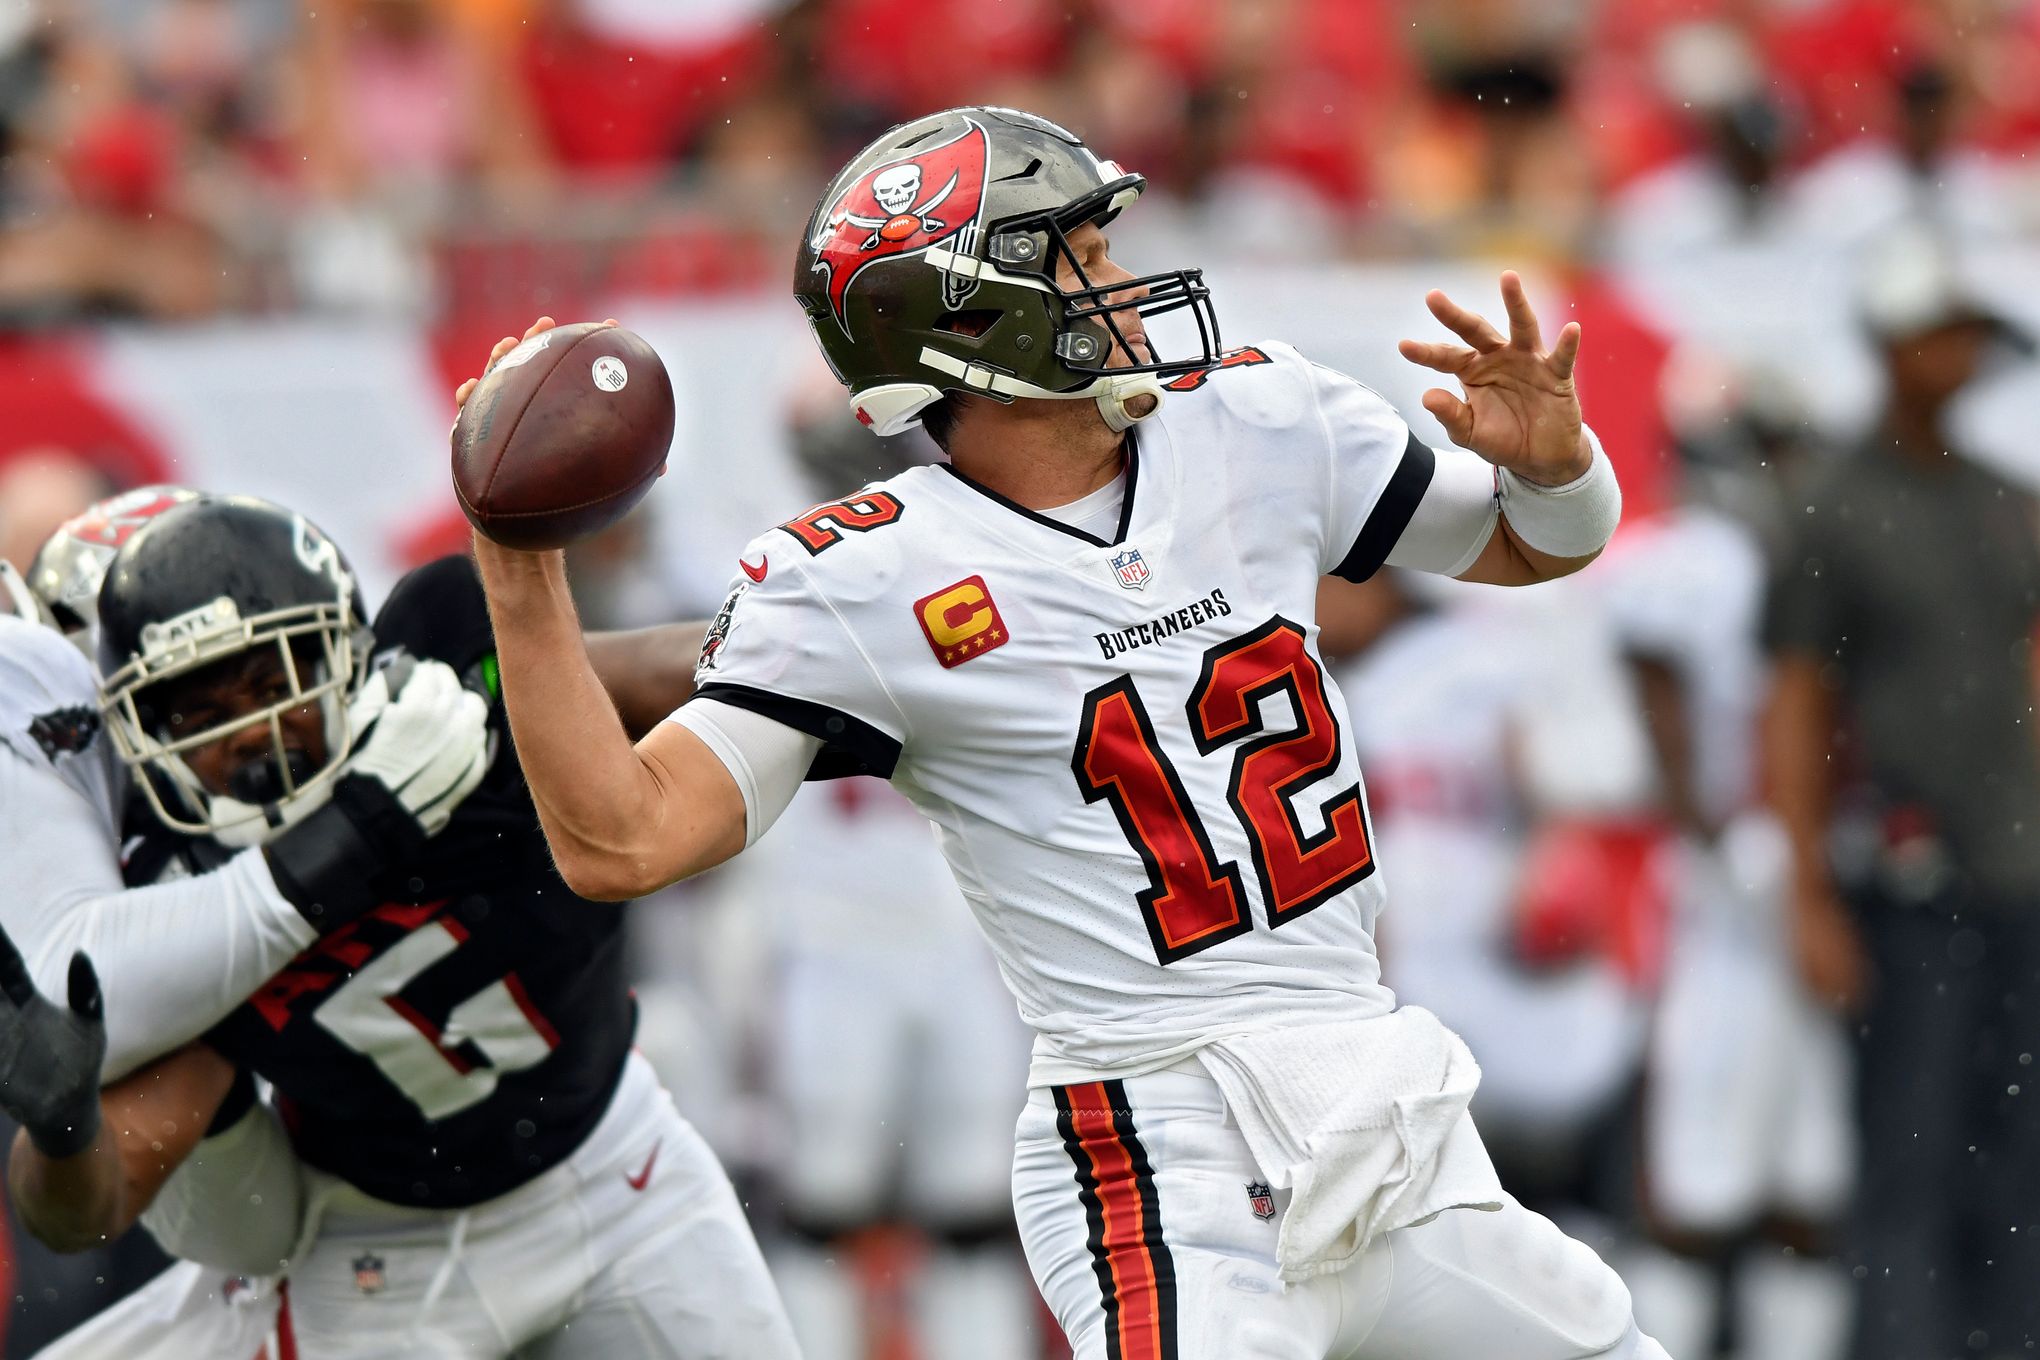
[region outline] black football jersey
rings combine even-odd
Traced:
[[[489,774],[418,858],[380,875],[382,905],[316,942],[206,1036],[223,1055],[268,1080],[300,1157],[384,1201],[418,1207],[463,1208],[510,1191],[560,1162],[589,1135],[608,1104],[632,1042],[636,1014],[622,973],[623,907],[577,898],[557,875],[513,751],[497,691],[492,637],[480,584],[469,559],[455,556],[421,567],[400,581],[374,623],[378,653],[395,648],[448,663],[491,696],[491,739],[499,744]],[[173,858],[196,870],[216,859],[217,847],[175,836],[150,819],[144,846],[129,859],[130,881],[153,881]]]

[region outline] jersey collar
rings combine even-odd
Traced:
[[[1140,465],[1137,432],[1130,429],[1125,436],[1125,484],[1119,520],[1114,537],[1109,541],[1021,505],[962,473],[947,461],[936,464],[965,486],[1022,517],[1095,547],[1118,547],[1127,536],[1134,509]]]

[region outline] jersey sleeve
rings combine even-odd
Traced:
[[[1439,457],[1413,433],[1402,417],[1383,397],[1349,377],[1297,356],[1304,366],[1324,457],[1324,530],[1320,570],[1357,582],[1368,579],[1388,560],[1433,483]]]
[[[697,666],[694,699],[709,699],[758,714],[821,741],[807,776],[810,780],[867,774],[890,779],[908,734],[907,723],[859,639],[786,536],[775,531],[753,541],[743,554],[742,571],[710,625]]]
[[[50,628],[8,616],[0,618],[0,742],[29,764],[46,769],[104,817],[110,829],[116,822],[123,788],[118,761],[105,734],[98,701],[96,676],[82,654],[61,635]]]
[[[81,949],[92,958],[104,992],[108,1043],[105,1071],[109,1081],[201,1034],[233,1010],[311,942],[315,934],[303,915],[278,892],[259,849],[243,851],[214,873],[131,890],[123,886],[115,834],[103,813],[57,776],[9,749],[0,751],[0,849],[5,855],[7,892],[0,895],[0,920],[19,947],[39,988],[47,995],[61,996],[71,954]]]

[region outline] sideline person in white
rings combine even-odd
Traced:
[[[1112,261],[1103,229],[1144,187],[1052,123],[1010,109],[969,108],[928,116],[881,136],[826,191],[800,245],[796,292],[860,419],[886,434],[921,420],[951,457],[818,507],[753,541],[704,652],[695,698],[633,748],[586,661],[558,552],[517,552],[478,539],[513,732],[560,872],[584,896],[636,896],[730,858],[767,829],[802,777],[859,769],[888,776],[929,819],[1037,1039],[1013,1180],[1029,1264],[1079,1357],[1661,1358],[1611,1269],[1502,1192],[1465,1109],[1478,1075],[1463,1045],[1425,1011],[1402,1008],[1380,981],[1370,930],[1385,900],[1338,696],[1315,654],[1314,597],[1324,573],[1365,577],[1385,561],[1496,584],[1528,584],[1579,569],[1605,545],[1620,511],[1609,463],[1584,429],[1571,378],[1580,332],[1568,324],[1549,352],[1517,276],[1503,275],[1509,335],[1434,291],[1430,308],[1465,344],[1404,342],[1404,356],[1459,378],[1465,398],[1432,390],[1424,404],[1471,453],[1430,450],[1376,394],[1277,345],[1218,353],[1208,292],[1190,269],[1134,278]],[[1190,309],[1207,341],[1196,359],[1157,361],[1146,320]]]

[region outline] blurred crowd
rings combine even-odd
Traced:
[[[1619,1263],[1647,1328],[1680,1360],[2000,1360],[2033,1324],[2040,1134],[2029,1069],[2040,1046],[2040,756],[2032,729],[2040,560],[2028,394],[1994,420],[1988,399],[2031,365],[2040,199],[2040,2],[1999,0],[302,0],[0,0],[0,332],[0,419],[0,556],[21,562],[51,524],[113,486],[173,473],[104,410],[85,432],[61,346],[81,322],[352,314],[412,319],[460,356],[469,331],[601,296],[724,298],[780,312],[793,234],[833,168],[884,125],[953,102],[1002,102],[1052,115],[1157,186],[1124,231],[1218,277],[1220,315],[1297,323],[1279,334],[1419,409],[1382,369],[1358,270],[1344,307],[1222,284],[1239,262],[1541,267],[1587,329],[1586,410],[1623,472],[1630,513],[1606,559],[1576,579],[1516,594],[1399,577],[1325,595],[1320,621],[1349,706],[1392,897],[1381,931],[1387,981],[1462,1032],[1487,1071],[1476,1113],[1510,1187]],[[645,1040],[686,1109],[738,1174],[812,1356],[1040,1356],[1039,1319],[1007,1218],[1005,1166],[1026,1041],[920,827],[881,785],[811,786],[777,833],[673,909],[640,912]],[[849,422],[823,373],[787,378],[777,353],[753,361],[773,400],[705,414],[711,425],[763,403],[780,429],[741,473],[818,501],[934,453],[913,437],[880,443]],[[722,578],[678,581],[640,518],[580,551],[574,573],[590,621],[617,627],[712,609]],[[118,1264],[58,1265],[25,1253],[8,1356],[119,1286]],[[869,869],[811,891],[816,863]]]
[[[810,207],[820,177],[882,127],[931,108],[974,100],[1038,109],[1080,129],[1220,231],[1311,257],[1488,249],[1591,251],[1653,176],[1696,152],[1719,151],[1725,173],[1748,191],[1875,143],[1928,183],[1991,181],[1999,227],[2030,226],[2040,213],[2031,149],[2040,141],[2040,7],[2025,0],[1579,0],[1533,5],[1510,0],[793,0],[8,0],[0,6],[0,323],[33,324],[80,316],[178,317],[295,307],[428,312],[614,285],[689,290],[778,281],[785,231]]]

